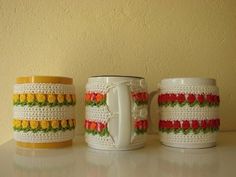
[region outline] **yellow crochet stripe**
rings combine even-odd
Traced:
[[[27,76],[25,77],[20,77],[16,78],[16,82],[17,84],[32,83],[47,83],[64,84],[73,84],[73,79],[71,78],[66,77],[50,76]]]
[[[70,141],[61,142],[51,143],[29,143],[21,142],[17,141],[16,144],[21,147],[28,148],[61,148],[69,146],[73,145],[72,144],[72,140],[68,140]]]
[[[53,132],[62,131],[71,130],[75,129],[76,125],[76,120],[74,119],[53,120],[47,121],[49,120],[39,120],[41,121],[35,120],[27,120],[13,119],[12,123],[14,131],[19,131],[28,132],[30,131],[35,133],[40,131],[43,132],[47,133],[48,132]]]
[[[31,93],[25,93],[23,94],[13,94],[13,105],[18,105],[25,106],[23,105],[34,106],[36,105],[41,106],[47,106],[47,105],[52,107],[54,106],[58,106],[67,105],[67,106],[76,104],[76,98],[74,94],[45,94],[39,93],[35,94]]]

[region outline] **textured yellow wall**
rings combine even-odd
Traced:
[[[144,76],[149,86],[149,91],[155,90],[160,79],[166,77],[199,76],[216,78],[221,92],[221,104],[222,130],[236,130],[235,108],[236,98],[236,0],[230,0],[221,1],[213,0],[138,0],[35,0],[0,0],[0,109],[0,144],[11,138],[12,94],[12,87],[17,76],[26,75],[59,75],[74,77],[79,103],[77,107],[80,126],[84,117],[83,91],[88,76],[100,74],[116,74]],[[154,124],[157,118],[156,107],[153,101],[152,115]]]

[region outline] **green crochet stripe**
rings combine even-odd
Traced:
[[[106,99],[103,100],[99,102],[93,101],[85,101],[85,105],[88,106],[92,106],[93,107],[94,106],[99,107],[103,105],[106,105]]]
[[[59,107],[64,106],[72,106],[76,105],[76,102],[69,102],[65,101],[62,103],[54,102],[56,103],[49,103],[48,101],[42,102],[44,103],[36,101],[30,103],[28,102],[21,102],[17,101],[19,102],[13,102],[13,105],[16,106],[26,106],[26,105],[31,107],[36,106],[42,107],[44,106],[48,106],[52,107],[61,106]]]
[[[42,132],[46,133],[49,132],[53,132],[64,131],[62,132],[69,130],[74,130],[75,128],[75,126],[71,127],[68,127],[70,126],[64,128],[62,127],[61,126],[55,129],[56,128],[52,128],[50,125],[50,127],[46,129],[42,129],[41,127],[35,129],[29,128],[31,127],[24,128],[20,127],[20,128],[13,127],[13,130],[19,132],[21,131],[26,132],[34,132],[32,133]]]
[[[135,132],[138,136],[139,135],[147,133],[147,129],[137,129],[136,127]]]
[[[108,130],[108,128],[104,128],[106,129],[103,129],[103,131],[99,132],[96,130],[92,130],[86,129],[85,132],[89,134],[96,135],[98,135],[102,137],[105,136],[109,136],[110,134]]]
[[[181,133],[185,134],[185,135],[190,133],[197,134],[201,133],[201,132],[205,134],[205,133],[214,132],[218,131],[220,129],[218,128],[208,128],[202,129],[204,128],[191,129],[193,128],[185,129],[181,128],[177,129],[171,128],[170,129],[166,128],[159,128],[159,131],[163,133],[174,133],[176,134]]]
[[[160,103],[159,104],[160,107],[165,107],[169,106],[173,107],[179,105],[181,107],[188,105],[188,106],[193,107],[196,105],[199,105],[201,107],[209,106],[210,107],[216,107],[220,105],[218,104],[211,104],[208,102],[198,103],[200,102],[196,101],[190,104],[188,101],[186,101],[182,103],[180,103],[176,101],[176,102]]]
[[[138,106],[147,105],[148,103],[148,101],[135,101],[135,104]]]

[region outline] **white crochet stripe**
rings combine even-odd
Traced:
[[[144,88],[141,88],[141,87],[137,85],[138,86],[132,86],[130,87],[130,91],[135,93],[142,92],[146,92],[148,91]]]
[[[160,87],[160,92],[161,94],[168,93],[172,93],[176,94],[180,93],[191,94],[189,93],[196,94],[208,94],[219,95],[219,89],[215,86],[177,86],[175,87]]]
[[[177,106],[173,107],[167,106],[169,107],[162,107],[160,110],[161,119],[164,120],[201,120],[208,119],[219,118],[219,108],[217,107],[207,107],[209,106],[201,107],[197,105],[193,107],[185,106],[181,107]]]
[[[181,133],[178,133],[176,134],[172,132],[171,133],[159,132],[160,134],[160,141],[164,143],[175,143],[176,145],[181,144],[190,144],[195,143],[202,144],[207,143],[216,142],[216,138],[217,132],[213,132],[206,133],[200,132],[199,134],[195,134],[191,132],[191,133],[185,135]]]
[[[13,135],[15,140],[18,141],[22,142],[35,143],[45,143],[60,142],[67,141],[72,139],[74,135],[74,130],[68,130],[64,132],[63,131],[53,132],[46,132],[48,133],[40,132],[34,133],[32,132],[14,131]]]
[[[107,123],[111,117],[113,117],[112,113],[110,113],[107,107],[108,106],[102,106],[98,107],[94,106],[95,107],[87,106],[86,107],[86,117],[84,117],[88,120],[92,120],[93,121]]]
[[[86,132],[85,137],[85,139],[88,144],[97,145],[95,144],[104,145],[108,147],[113,147],[115,145],[114,142],[110,136],[107,137],[105,136],[102,137],[98,135],[94,135],[88,134]]]
[[[139,118],[146,119],[148,115],[148,112],[147,105],[137,106],[135,105],[133,108],[132,113],[132,117],[135,118]]]
[[[111,148],[115,148],[116,147],[115,143],[111,137],[110,136],[108,137],[102,137],[98,135],[94,135],[86,134],[85,137],[86,142],[91,146],[94,147],[100,147],[98,146],[105,148],[103,149],[109,148],[107,149]],[[146,140],[146,134],[142,135],[134,135],[136,136],[132,138],[130,145],[127,145],[127,147],[130,147],[138,145],[144,145],[144,144]]]
[[[129,85],[130,85],[130,88],[131,92],[147,92],[147,86],[144,79],[139,79],[141,80],[137,80],[131,81]]]
[[[58,84],[42,83],[27,83],[25,84],[15,84],[14,87],[14,92],[15,94],[28,93],[35,93],[52,94],[73,94],[75,93],[75,89],[73,85],[62,84]]]
[[[18,106],[14,106],[13,109],[13,118],[28,120],[49,120],[56,119],[60,120],[65,119],[74,119],[75,117],[75,107],[71,106],[53,107],[46,106],[44,107],[40,107]]]
[[[116,112],[112,113],[108,110],[107,106],[95,107],[87,106],[86,109],[86,120],[88,120],[98,122],[106,123],[112,118],[118,118],[119,116],[120,115]],[[134,107],[137,109],[133,109],[132,113],[132,117],[134,118],[138,118],[147,119],[147,106],[141,106],[137,107]]]
[[[107,93],[110,89],[114,88],[119,85],[122,84],[124,84],[130,87],[130,91],[133,92],[145,92],[147,89],[147,87],[145,82],[142,78],[141,80],[119,82],[109,83],[95,81],[87,84],[86,87],[86,91],[89,92],[94,92]]]
[[[87,83],[86,87],[86,91],[89,92],[96,92],[103,93],[107,93],[108,89],[108,87],[106,83],[105,82],[101,82],[95,81],[96,82],[88,83]]]

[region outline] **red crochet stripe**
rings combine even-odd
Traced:
[[[136,120],[135,123],[135,128],[138,130],[142,130],[147,131],[148,127],[148,121],[146,120]]]
[[[101,106],[106,104],[106,94],[95,92],[86,92],[84,96],[86,106]]]
[[[158,97],[158,102],[159,106],[167,106],[169,105],[174,106],[177,104],[179,104],[181,106],[188,104],[191,106],[193,106],[197,104],[201,106],[207,106],[205,105],[212,106],[218,106],[220,103],[220,99],[218,95],[208,94],[191,94],[193,93],[188,94],[178,93],[180,94],[170,93],[166,93],[164,94],[160,94]]]
[[[159,123],[159,130],[164,132],[167,131],[167,132],[181,130],[185,131],[188,130],[194,130],[192,131],[199,130],[210,130],[215,131],[213,130],[218,130],[220,126],[220,119],[218,118],[214,119],[206,120],[208,119],[200,120],[185,120],[181,121],[177,120],[170,121],[172,120],[160,120]]]
[[[85,120],[84,125],[85,129],[88,130],[99,132],[101,132],[105,129],[107,128],[107,124],[99,122],[93,121]]]
[[[137,105],[141,105],[149,103],[148,102],[148,98],[149,96],[147,92],[134,92],[132,93],[131,94],[131,95],[134,101]]]

